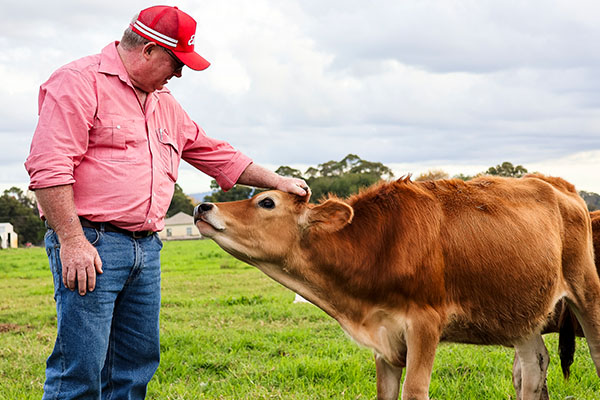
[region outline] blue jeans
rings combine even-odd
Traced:
[[[60,244],[55,232],[50,228],[44,238],[54,281],[54,295],[57,311],[57,336],[54,349],[47,362],[43,399],[112,399],[141,399],[145,397],[147,385],[159,365],[160,253],[162,244],[157,234],[141,239],[135,239],[123,234],[88,228],[84,228],[85,237],[96,247],[102,261],[103,274],[97,275],[96,289],[83,296],[65,287],[62,281],[62,268],[60,260]]]

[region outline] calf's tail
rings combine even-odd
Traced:
[[[575,316],[569,307],[566,304],[563,308],[559,321],[559,343],[558,348],[562,371],[565,379],[568,380],[570,375],[570,367],[573,363],[576,344],[575,338],[576,336],[576,327],[578,326],[578,322]]]

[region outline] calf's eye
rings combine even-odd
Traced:
[[[258,204],[260,207],[267,209],[272,209],[275,207],[275,203],[272,199],[267,197],[267,198],[262,199]]]

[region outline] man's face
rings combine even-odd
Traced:
[[[151,42],[144,46],[144,57],[146,61],[144,65],[144,72],[136,80],[135,85],[139,88],[148,93],[162,89],[172,77],[182,77],[182,69],[184,64],[179,61],[172,52]]]

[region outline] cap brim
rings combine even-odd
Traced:
[[[210,63],[202,57],[196,52],[183,52],[173,51],[176,57],[187,66],[192,69],[198,71],[203,70],[209,67]]]

